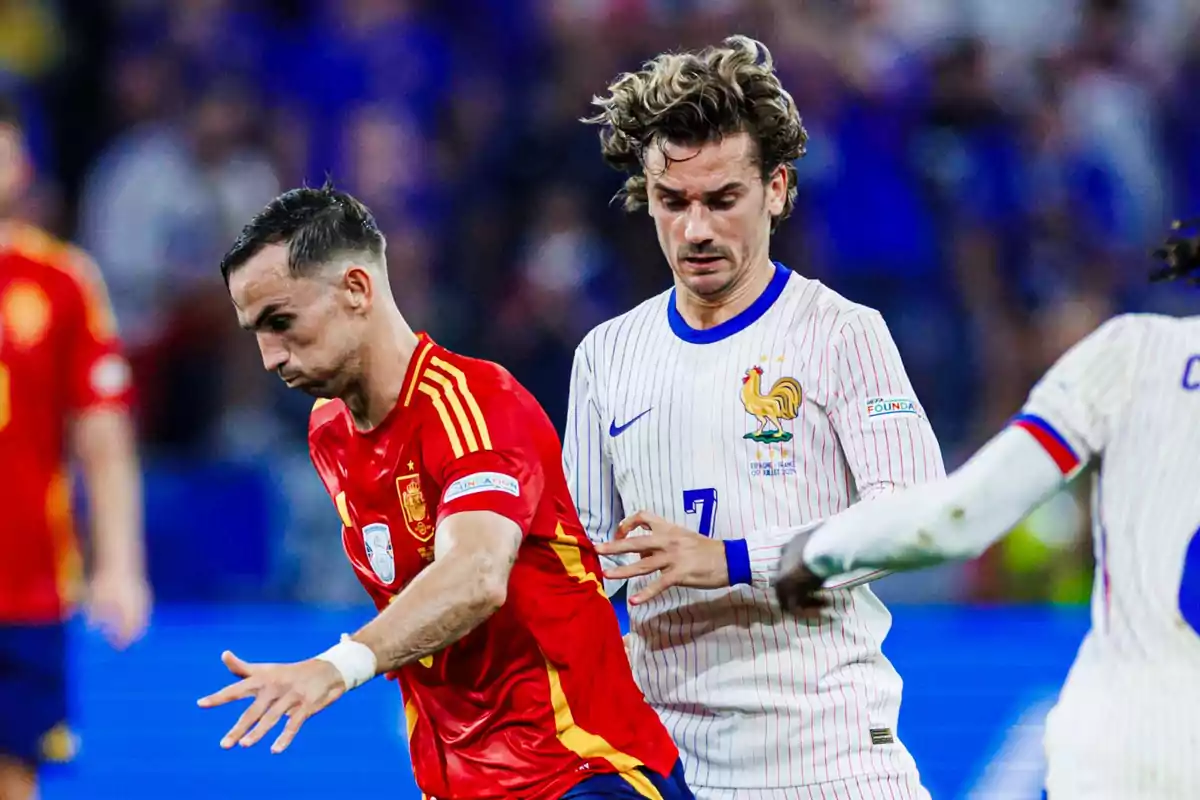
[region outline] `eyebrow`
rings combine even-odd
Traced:
[[[267,319],[279,312],[281,306],[278,304],[269,304],[263,308],[252,322],[247,323],[243,322],[241,326],[244,330],[251,331],[257,330],[265,325]]]
[[[732,181],[715,190],[709,191],[702,194],[703,199],[708,200],[746,189],[744,182]],[[684,191],[660,185],[656,185],[655,190],[657,193],[673,197],[682,197],[686,194]]]

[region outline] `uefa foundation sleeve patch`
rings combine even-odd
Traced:
[[[921,416],[920,407],[913,398],[899,396],[897,397],[882,397],[868,399],[865,404],[867,419],[872,420],[890,417],[903,416]]]
[[[443,495],[443,502],[449,502],[455,499],[482,492],[495,491],[506,493],[516,497],[520,495],[519,482],[511,476],[495,472],[479,472],[459,478],[447,486]]]

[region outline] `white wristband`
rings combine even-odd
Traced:
[[[377,658],[371,648],[350,638],[349,634],[342,634],[340,642],[314,658],[330,663],[338,670],[346,686],[347,690],[351,690],[374,678],[377,673]]]

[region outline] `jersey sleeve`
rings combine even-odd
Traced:
[[[527,535],[544,489],[545,477],[525,395],[506,390],[493,376],[478,370],[469,375],[461,368],[434,355],[415,388],[429,401],[420,444],[424,466],[442,488],[438,504],[437,520],[465,511],[491,511],[512,520]]]
[[[64,356],[68,379],[69,406],[77,413],[100,407],[127,408],[132,398],[132,374],[128,363],[123,355],[110,302],[99,270],[89,257],[74,248],[68,248],[62,256],[70,282],[63,299],[68,318]]]
[[[1115,423],[1131,396],[1137,345],[1137,329],[1134,317],[1126,315],[1111,319],[1065,353],[1035,386],[1021,412],[1010,424],[1028,432],[1054,460],[1064,475],[1070,477],[1103,451],[1111,439]]]
[[[595,389],[593,368],[586,341],[575,351],[569,394],[568,413],[563,442],[563,469],[581,522],[593,544],[608,541],[624,513],[615,483],[614,467],[607,445],[604,423]],[[610,569],[622,563],[619,558],[601,556],[604,569]],[[611,596],[624,582],[606,580],[606,589]]]
[[[1062,476],[1050,458],[1028,437],[1011,428],[1004,430],[947,479],[924,484],[855,504],[818,525],[802,550],[803,561],[815,575],[825,578],[842,578],[852,571],[911,569],[951,560],[977,557],[1062,486]],[[840,580],[826,581],[826,587],[840,585]],[[794,553],[784,556],[784,570]]]
[[[882,316],[876,311],[864,309],[852,314],[831,341],[829,368],[833,371],[828,412],[831,423],[841,443],[854,479],[858,499],[865,499],[911,485],[944,477],[944,466],[939,443],[909,380],[898,350]]]

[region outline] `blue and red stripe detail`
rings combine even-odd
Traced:
[[[1039,416],[1031,414],[1021,414],[1013,418],[1011,425],[1025,430],[1037,441],[1054,461],[1064,476],[1070,476],[1082,466],[1082,460],[1062,435],[1044,419]]]

